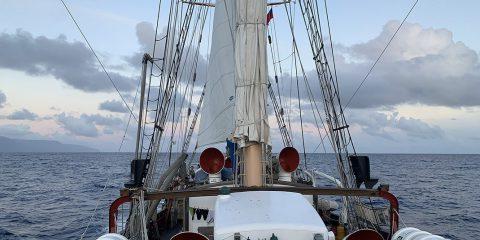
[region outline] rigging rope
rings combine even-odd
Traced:
[[[333,78],[324,47],[323,39],[317,1],[303,0],[299,2],[310,45],[315,62],[316,71],[323,97],[323,105],[328,125],[328,130],[329,138],[336,156],[338,171],[343,184],[346,187],[354,186],[354,177],[347,158],[349,154],[347,147],[351,142],[346,140],[346,136],[350,136],[349,130],[342,111],[338,89],[338,84],[335,78]],[[362,227],[353,204],[359,201],[355,198],[346,197],[345,201],[348,211],[350,212],[348,220],[348,227],[354,229],[358,229]]]
[[[132,114],[129,114],[129,116],[126,127],[125,128],[121,142],[119,147],[117,151],[118,152],[120,152],[125,140],[127,133],[131,120]],[[140,85],[141,85],[141,81],[138,82],[137,87],[134,99],[132,105],[132,109],[134,109],[134,108],[138,94]]]
[[[403,19],[400,25],[399,25],[394,33],[375,61],[361,82],[352,95],[347,102],[347,104],[342,109],[346,109],[349,105],[354,97],[370,75],[373,70],[393,40],[407,19],[413,11],[419,0],[415,0],[415,1],[406,15]]]
[[[302,112],[300,96],[300,91],[299,82],[298,78],[297,67],[295,67],[296,75],[296,82],[297,90],[298,104],[300,120],[301,129],[302,145],[303,149],[304,161],[305,168],[307,168],[306,150],[305,147],[304,130],[303,123]],[[297,65],[295,59],[295,66]]]
[[[80,240],[82,240],[84,237],[87,231],[93,220],[94,216],[95,216],[99,206],[101,197],[99,197],[96,202],[93,212],[90,217],[88,222],[80,238]],[[124,142],[129,126],[131,120],[132,114],[128,114],[129,118],[123,135],[122,140],[119,147],[116,153],[120,152]],[[106,189],[111,180],[111,177],[109,176],[106,181],[104,186],[100,192],[100,194],[104,192]],[[140,81],[137,87],[136,94],[133,101],[132,105],[132,109],[134,109],[135,104],[138,93],[138,89],[140,85]]]
[[[297,67],[299,66],[306,87],[312,110],[318,132],[322,142],[323,142],[325,136],[327,136],[328,132],[327,128],[323,119],[320,113],[320,110],[315,99],[309,83],[306,75],[302,60],[297,53],[299,51],[298,47],[294,33],[294,17],[295,11],[293,14],[290,6],[290,13],[289,10],[285,5],[285,10],[288,18],[289,26],[292,37],[292,45],[294,56],[292,59],[292,70],[295,66],[295,72],[297,76]],[[317,118],[315,113],[317,113],[322,124],[325,134],[323,138],[321,136],[320,129]],[[291,72],[291,81],[290,88],[293,89],[293,75]],[[333,149],[334,146],[332,141],[329,137],[329,141]],[[290,100],[292,99],[292,92],[290,92]],[[298,64],[296,63],[298,59]],[[290,105],[292,104],[290,101]]]
[[[274,76],[275,80],[276,88],[278,95],[279,101],[278,103],[271,83],[269,79],[268,81],[267,90],[271,100],[275,114],[279,130],[283,140],[284,146],[292,146],[292,142],[291,140],[290,133],[287,128],[285,122],[283,115],[284,115],[284,110],[281,98],[281,94],[279,86],[279,81],[276,64],[278,63],[280,70],[282,76],[281,64],[277,60],[276,62],[276,58],[279,54],[278,52],[276,57],[275,50],[274,42],[278,43],[277,39],[274,41],[272,41],[272,37],[270,33],[271,32],[270,28],[267,28],[268,34],[268,45],[270,49],[272,65],[273,65]],[[275,39],[276,37],[276,33],[274,28],[273,28]]]
[[[147,155],[151,161],[147,171],[148,171],[144,186],[148,189],[158,189],[161,185],[160,179],[155,178],[157,164],[160,150],[163,149],[162,146],[165,141],[165,137],[162,137],[166,124],[166,120],[170,117],[178,119],[171,124],[172,135],[174,138],[177,129],[180,117],[181,111],[174,111],[177,107],[175,101],[175,96],[178,91],[178,87],[182,85],[182,76],[186,68],[184,65],[180,70],[181,64],[185,62],[189,55],[192,43],[188,48],[188,50],[184,51],[187,41],[192,42],[195,37],[201,38],[201,34],[197,34],[197,26],[200,25],[202,31],[208,12],[206,7],[201,7],[197,12],[197,18],[193,17],[195,9],[192,5],[188,5],[186,12],[182,10],[178,11],[180,2],[171,1],[178,6],[170,8],[175,10],[174,22],[169,22],[169,27],[168,36],[166,42],[166,50],[164,54],[169,56],[164,57],[163,65],[167,67],[167,71],[161,76],[165,83],[164,88],[158,91],[164,91],[157,103],[155,118],[155,129],[149,145]],[[147,218],[151,218],[152,209],[156,209],[158,201],[149,204]],[[180,108],[182,110],[185,103],[183,98]],[[169,110],[172,106],[172,100],[174,109],[173,113]],[[177,25],[176,19],[180,19],[181,23]],[[160,165],[167,163],[169,161],[162,161]],[[170,144],[169,155],[172,153]],[[190,26],[193,20],[195,26]],[[185,15],[184,17],[178,15],[180,14]],[[175,114],[180,115],[175,118]],[[186,86],[185,91],[187,90],[188,86]],[[182,134],[177,136],[180,138]]]
[[[152,160],[148,168],[147,181],[147,187],[149,187],[149,180],[153,176],[158,155],[158,151],[163,138],[162,139],[167,118],[170,116],[169,111],[171,104],[172,94],[178,83],[178,72],[183,54],[183,52],[188,35],[194,7],[189,5],[186,12],[189,17],[184,18],[178,29],[176,29],[176,21],[172,22],[174,26],[168,28],[172,29],[173,33],[168,33],[169,35],[173,34],[173,37],[167,37],[166,45],[169,45],[165,52],[165,55],[171,51],[172,55],[164,58],[168,60],[168,68],[162,79],[166,81],[161,101],[158,101],[156,111],[154,133],[151,137],[147,153],[147,156]],[[178,19],[178,5],[175,9],[176,13],[174,19]],[[178,30],[179,34],[178,39],[174,36],[177,31]],[[182,3],[175,2],[177,5]],[[159,88],[159,92],[163,91]],[[164,61],[164,66],[166,62]]]
[[[334,52],[332,37],[330,23],[328,11],[327,4],[327,0],[324,0],[325,13],[326,15],[327,23],[329,38],[331,52],[333,65],[335,80],[335,81],[337,85],[337,89],[339,88],[338,85],[338,79],[337,74],[335,57]],[[318,4],[317,6],[317,13],[318,11]]]
[[[123,136],[121,143],[117,152],[119,152],[122,148],[128,127],[132,116],[137,122],[139,121],[136,117],[132,110],[135,103],[135,99],[131,109],[121,93],[102,62],[93,48],[90,42],[80,27],[80,26],[67,5],[64,0],[60,0],[60,1],[79,32],[97,61],[100,65],[103,71],[121,99],[123,103],[129,112],[129,118],[126,129]],[[96,202],[95,206],[87,224],[85,228],[80,237],[80,239],[83,239],[97,212],[100,202],[100,196]],[[106,189],[111,179],[110,175],[106,181],[104,186],[100,192],[103,193]],[[135,97],[136,98],[138,91],[138,85]]]
[[[196,48],[194,49],[193,62],[188,76],[182,96],[183,96],[181,103],[180,110],[178,114],[178,119],[182,118],[181,117],[181,113],[184,108],[188,89],[191,84],[191,89],[189,97],[189,104],[193,94],[193,90],[196,78],[196,73],[199,55],[199,51],[202,38],[202,34],[208,11],[207,12],[208,8],[202,8],[198,13],[192,32],[192,36],[189,43],[189,46],[184,58],[184,62],[179,79],[182,80],[183,75],[186,70],[187,63],[190,58],[190,50],[192,49],[193,41],[196,37],[198,38]],[[183,129],[182,125],[185,124],[185,131],[188,126],[188,118],[185,118],[186,122],[181,121],[180,132],[177,137],[177,142],[181,141],[181,138]],[[178,126],[178,122],[176,122],[172,134],[176,134]],[[200,28],[198,32],[198,36],[196,35],[197,31],[197,26],[200,22]],[[179,150],[180,144],[177,145],[177,150]],[[192,84],[189,83],[192,82]]]
[[[83,32],[70,10],[64,1],[65,0],[60,0],[60,1],[66,10],[71,19],[87,44],[87,45],[100,65],[102,69],[120,97],[126,107],[129,111],[131,115],[133,115],[134,119],[138,122],[137,118],[121,93],[102,62],[96,53],[86,36]]]

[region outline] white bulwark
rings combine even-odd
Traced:
[[[242,192],[219,196],[215,204],[215,214],[214,235],[215,239],[234,239],[235,236],[240,236],[240,239],[270,239],[273,234],[280,240],[285,239],[307,240],[318,239],[329,239],[326,226],[313,207],[301,194],[288,192],[262,191],[256,191],[254,192]]]

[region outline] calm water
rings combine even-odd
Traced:
[[[108,204],[118,196],[119,190],[128,177],[131,154],[97,153],[32,153],[0,154],[0,239],[79,239],[88,223],[97,201],[100,201],[99,207],[88,230],[85,235],[85,239],[94,239],[107,230]],[[480,155],[397,155],[371,154],[372,174],[391,186],[391,191],[397,195],[400,201],[400,210],[403,222],[408,226],[412,226],[453,239],[480,239]],[[310,165],[329,173],[333,173],[333,155],[311,154],[307,156]],[[101,191],[109,178],[106,190]]]

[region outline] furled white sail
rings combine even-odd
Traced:
[[[269,142],[269,133],[268,116],[266,112],[267,94],[266,95],[267,85],[266,43],[266,0],[242,0],[236,2],[236,15],[235,46],[235,57],[236,101],[235,114],[236,126],[234,136],[242,142]]]
[[[224,142],[233,135],[234,127],[235,85],[234,43],[235,25],[235,0],[216,0],[212,34],[212,38],[210,55],[204,101],[201,114],[200,125],[197,143],[198,147]]]

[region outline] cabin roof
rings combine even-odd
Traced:
[[[251,192],[244,192],[232,193],[228,195],[222,195],[217,198],[215,206],[215,228],[214,226],[215,235],[232,234],[239,232],[252,231],[277,230],[295,230],[306,231],[314,233],[324,233],[328,231],[324,223],[312,205],[300,193],[269,191],[253,191]]]

